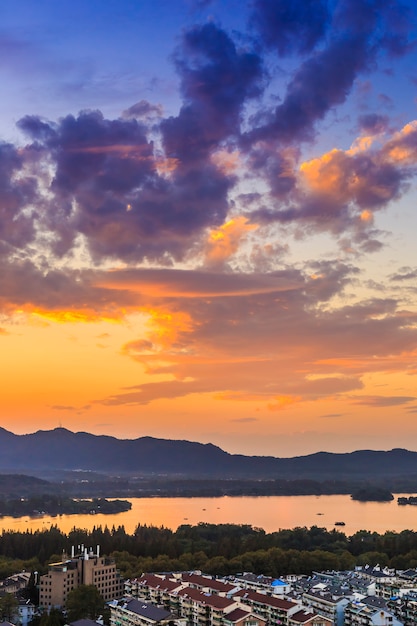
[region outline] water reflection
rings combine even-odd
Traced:
[[[58,517],[16,518],[0,518],[0,529],[22,531],[48,529],[51,524],[57,525],[65,534],[75,527],[90,530],[97,526],[108,527],[123,525],[128,533],[133,533],[138,524],[168,527],[175,530],[181,523],[194,525],[200,522],[249,524],[271,532],[281,529],[316,525],[330,530],[335,528],[349,535],[363,529],[382,533],[388,530],[399,531],[406,529],[414,530],[417,526],[417,506],[399,506],[396,500],[384,503],[364,503],[353,501],[347,494],[333,496],[292,496],[250,497],[196,498],[131,498],[132,510],[112,515],[63,515]],[[346,524],[342,527],[334,525],[339,520]]]

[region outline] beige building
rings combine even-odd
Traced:
[[[80,554],[75,557],[73,549],[72,557],[49,565],[47,574],[40,578],[40,606],[48,610],[54,607],[65,607],[68,593],[80,585],[95,585],[105,601],[122,598],[124,592],[123,583],[117,570],[114,559],[100,555],[98,546],[95,555],[92,550],[82,549]]]
[[[180,618],[176,615],[162,608],[149,603],[128,597],[118,601],[115,600],[109,603],[110,607],[110,626],[186,626],[186,620]]]

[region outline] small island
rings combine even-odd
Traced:
[[[410,496],[408,497],[398,497],[397,502],[400,505],[406,505],[408,504],[413,505],[417,505],[417,496]]]
[[[131,502],[124,500],[108,500],[104,498],[80,499],[76,499],[51,495],[41,495],[32,497],[14,499],[0,500],[0,518],[7,516],[17,517],[30,516],[28,517],[46,516],[90,514],[108,514],[110,515],[130,510],[132,506]]]
[[[382,487],[370,486],[361,488],[355,491],[351,495],[351,499],[363,502],[369,501],[380,502],[388,502],[393,500],[394,498],[393,494],[387,489]]]

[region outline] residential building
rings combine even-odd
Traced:
[[[248,611],[241,608],[236,608],[229,613],[224,616],[223,621],[224,626],[267,626],[267,621],[254,613]]]
[[[141,577],[125,581],[124,586],[125,594],[151,602],[157,605],[164,606],[167,610],[170,606],[170,600],[172,593],[179,590],[185,586],[180,580],[174,580],[165,575],[155,574],[143,574]]]
[[[294,613],[290,616],[288,620],[288,626],[333,626],[333,622],[330,620],[316,613],[310,609],[302,609]]]
[[[17,574],[10,576],[4,580],[0,581],[0,593],[6,592],[9,593],[15,593],[23,589],[28,585],[30,577],[30,572],[23,571]]]
[[[208,593],[226,597],[230,597],[234,592],[239,590],[240,586],[236,584],[231,584],[228,582],[223,582],[212,577],[193,573],[183,573],[181,576],[181,581],[189,587]]]
[[[351,598],[348,596],[336,594],[324,589],[314,588],[307,591],[302,594],[302,601],[305,606],[310,607],[318,614],[329,620],[338,626],[342,626],[344,619],[344,610]]]
[[[250,607],[255,613],[263,618],[268,622],[269,626],[288,624],[289,616],[301,609],[300,603],[250,590],[241,590],[232,597],[236,600]]]
[[[37,607],[33,603],[28,600],[21,597],[17,596],[18,605],[17,610],[17,621],[20,626],[27,626],[35,616],[37,612]]]
[[[114,559],[99,555],[99,546],[94,554],[92,550],[82,549],[78,556],[74,555],[70,558],[65,558],[60,562],[49,564],[48,573],[40,577],[40,592],[39,603],[42,608],[49,610],[53,607],[64,608],[69,592],[81,585],[95,585],[105,601],[122,598],[124,592],[123,583],[117,570]]]
[[[114,600],[109,603],[110,609],[110,626],[186,626],[186,620],[180,618],[169,611],[146,602],[132,598],[124,598],[120,600]]]
[[[398,619],[392,612],[388,610],[386,603],[383,599],[371,596],[358,601],[354,601],[348,604],[345,608],[345,626],[403,626],[403,622]]]
[[[290,583],[280,578],[274,578],[261,575],[256,575],[246,571],[245,573],[236,575],[233,579],[233,582],[242,588],[255,590],[269,594],[282,595],[286,595],[289,591],[291,587]]]
[[[233,599],[231,599],[221,596],[204,592],[194,588],[186,587],[171,595],[171,609],[187,620],[188,626],[221,626],[224,622],[224,620],[234,609],[239,608],[239,603]]]
[[[388,609],[406,626],[414,626],[417,622],[417,592],[412,591],[399,598],[394,598],[388,601],[387,602]]]

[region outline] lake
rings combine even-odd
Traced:
[[[299,496],[270,496],[252,497],[248,496],[207,498],[128,498],[132,503],[132,510],[114,515],[65,515],[57,517],[46,516],[33,518],[25,517],[17,519],[10,517],[0,518],[0,530],[26,531],[27,529],[40,530],[56,525],[64,532],[69,532],[73,527],[91,529],[95,526],[109,527],[123,525],[128,533],[132,534],[139,523],[156,526],[164,526],[175,530],[181,523],[194,525],[200,522],[247,524],[262,528],[268,532],[300,526],[318,526],[333,530],[336,521],[345,521],[345,526],[336,528],[349,535],[363,529],[382,533],[388,530],[399,532],[404,529],[417,530],[417,506],[399,506],[396,500],[397,496],[406,494],[396,494],[395,500],[387,503],[361,502],[354,501],[347,495]]]

